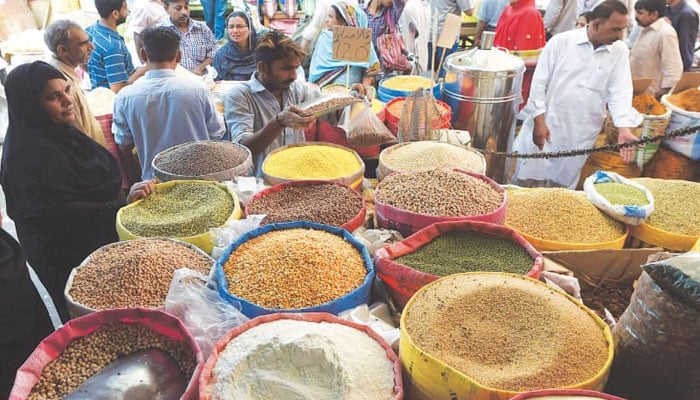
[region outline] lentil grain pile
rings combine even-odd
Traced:
[[[346,187],[334,184],[312,184],[308,185],[299,185],[287,186],[279,190],[251,200],[246,207],[249,214],[265,214],[262,224],[303,220],[335,226],[342,226],[360,213],[362,206],[362,200],[353,190]]]
[[[511,240],[484,233],[472,231],[450,231],[434,239],[416,251],[398,258],[394,261],[426,273],[441,276],[462,272],[482,271],[499,272],[510,272],[520,274],[526,274],[531,268],[534,260],[524,248]]]
[[[74,276],[73,284],[69,292],[74,301],[89,308],[100,310],[115,308],[138,307],[163,307],[169,289],[174,271],[180,268],[189,268],[207,275],[213,263],[211,259],[184,245],[172,241],[160,239],[139,239],[106,246],[91,255],[87,261]]]
[[[645,192],[633,186],[622,183],[614,182],[607,182],[594,185],[595,190],[613,205],[629,205],[644,206],[649,204]]]
[[[388,176],[378,185],[375,195],[377,200],[400,209],[416,213],[441,216],[471,216],[488,214],[499,208],[503,201],[503,194],[483,180],[466,174],[444,169],[422,171],[394,174]]]
[[[293,146],[270,154],[265,161],[262,168],[266,174],[281,178],[297,180],[307,179],[312,180],[327,180],[350,176],[360,170],[361,164],[353,152],[349,150],[327,145],[304,145],[302,146]]]
[[[604,367],[608,356],[609,344],[602,329],[591,316],[562,294],[545,286],[516,276],[500,274],[461,274],[443,278],[417,294],[404,312],[402,327],[420,350],[433,356],[472,378],[481,385],[508,391],[528,391],[546,388],[571,386],[592,378]]]
[[[132,353],[151,348],[160,348],[174,358],[188,381],[192,375],[196,365],[196,358],[194,353],[182,343],[171,339],[139,323],[110,323],[86,336],[75,340],[63,351],[59,357],[49,363],[44,369],[38,381],[32,389],[28,400],[54,399],[63,398],[91,377],[113,362]]]
[[[382,162],[389,168],[395,171],[402,172],[408,172],[439,168],[443,167],[454,168],[475,172],[482,172],[484,168],[484,161],[477,153],[458,146],[445,143],[429,141],[420,141],[418,142],[411,142],[405,145],[398,146],[394,149],[385,152],[382,156]]]
[[[357,249],[340,237],[328,232],[310,229],[287,229],[269,232],[245,242],[233,252],[223,267],[228,283],[229,293],[266,308],[294,309],[305,308],[321,305],[344,295],[361,286],[367,273],[363,259]]]
[[[626,232],[623,224],[609,217],[589,202],[583,192],[556,188],[554,189],[539,189],[517,190],[509,192],[507,206],[506,224],[511,227],[532,237],[544,240],[567,243],[596,243],[612,241],[621,237]]]
[[[225,142],[204,141],[202,142],[194,142],[171,149],[160,154],[156,161],[156,167],[170,174],[185,176],[201,176],[231,169],[243,163],[248,156],[248,152],[240,146],[229,142]]]
[[[668,101],[673,104],[680,108],[690,112],[700,112],[700,89],[696,88],[690,88],[685,90],[678,93],[673,94],[669,96]]]
[[[430,79],[422,77],[416,76],[394,76],[394,77],[387,79],[380,84],[385,87],[385,88],[407,92],[412,92],[418,89],[422,88],[427,89],[431,88],[435,85]]]
[[[156,191],[138,203],[124,208],[121,214],[121,224],[135,235],[145,237],[161,236],[168,237],[183,237],[201,234],[211,228],[223,225],[231,215],[234,209],[232,196],[223,188],[213,183],[179,182],[173,185],[157,186]]]
[[[635,109],[642,114],[649,115],[663,115],[666,111],[666,107],[661,104],[654,96],[647,94],[643,94],[634,96],[632,104]]]
[[[632,180],[647,188],[654,197],[655,205],[654,212],[646,219],[646,223],[663,230],[681,235],[700,236],[700,183],[681,180],[670,180],[647,178],[636,178]]]

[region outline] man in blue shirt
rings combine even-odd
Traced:
[[[117,93],[124,87],[132,83],[145,73],[145,68],[135,69],[123,38],[117,31],[117,26],[125,22],[127,15],[127,5],[125,0],[95,0],[95,5],[100,17],[96,23],[90,26],[86,30],[95,49],[92,53],[88,62],[88,67],[92,88],[103,87],[108,88]]]
[[[480,6],[477,14],[478,18],[478,22],[473,44],[477,47],[480,43],[482,31],[495,31],[496,26],[502,12],[509,3],[508,0],[483,0]]]
[[[694,49],[698,34],[699,18],[697,13],[687,4],[686,0],[665,0],[668,7],[666,15],[671,21],[678,35],[679,46],[683,63],[683,70],[686,72],[691,71],[694,55]]]
[[[175,70],[181,58],[179,35],[168,27],[162,26],[145,29],[141,34],[144,46],[140,55],[145,59],[148,70],[143,78],[121,91],[115,98],[113,127],[121,158],[128,159],[131,155],[135,145],[142,170],[141,177],[146,180],[153,177],[152,159],[160,152],[170,147],[191,141],[219,139],[223,136],[225,130],[222,117],[216,113],[215,104],[204,84],[198,80],[182,79],[176,75]],[[130,179],[138,180],[138,171],[129,170],[125,167],[125,175]]]

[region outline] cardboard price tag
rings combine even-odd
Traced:
[[[337,60],[343,60],[351,62],[368,62],[370,58],[372,30],[368,28],[359,28],[343,26],[333,26],[333,58]]]

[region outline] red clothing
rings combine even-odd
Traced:
[[[497,24],[494,45],[500,47],[513,51],[535,50],[543,48],[546,43],[544,22],[540,13],[536,8],[535,4],[535,0],[518,0],[517,3],[508,5],[504,10],[499,19]]]

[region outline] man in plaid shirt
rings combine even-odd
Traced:
[[[165,0],[165,6],[170,18],[164,25],[169,27],[179,34],[180,37],[181,65],[188,70],[198,75],[203,75],[206,71],[206,67],[212,64],[217,48],[216,42],[213,33],[204,23],[196,21],[190,18],[189,4],[188,0]]]

